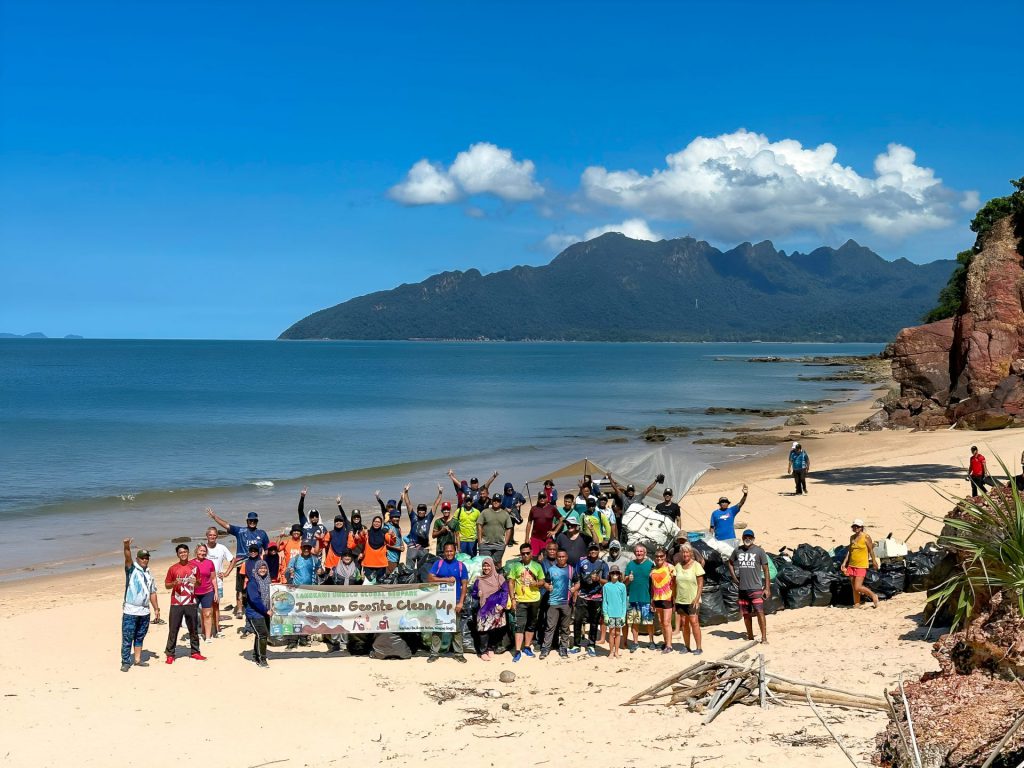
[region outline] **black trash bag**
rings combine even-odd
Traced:
[[[413,583],[428,583],[428,577],[434,564],[439,559],[437,556],[428,553],[415,570],[415,579]]]
[[[777,613],[785,608],[782,595],[783,589],[780,583],[777,580],[772,583],[771,596],[764,601],[764,611],[766,615]]]
[[[781,585],[786,588],[796,588],[811,584],[812,572],[799,567],[794,563],[785,562],[778,570],[777,578]]]
[[[817,571],[813,574],[811,583],[812,589],[812,605],[816,607],[826,607],[832,605],[834,585],[839,581],[843,581],[844,577],[837,573]]]
[[[784,590],[783,599],[783,603],[786,609],[796,609],[811,606],[813,599],[812,584],[808,583],[801,586],[789,587]]]
[[[848,577],[843,577],[833,583],[833,600],[832,604],[836,606],[853,606],[853,597],[852,586]]]
[[[705,582],[701,597],[701,602],[699,610],[699,621],[701,626],[712,626],[729,622],[729,615],[724,603],[721,585],[713,583]]]
[[[408,659],[412,657],[412,650],[403,637],[397,634],[385,632],[376,634],[369,657],[377,659]]]
[[[725,573],[728,577],[728,567],[720,553],[702,540],[698,540],[692,543],[693,549],[700,555],[703,560],[703,567],[705,571],[705,580],[708,581],[718,582],[722,581],[722,573],[721,569],[725,568]]]
[[[360,656],[367,655],[371,652],[375,636],[374,634],[360,633],[362,634],[349,633],[346,646],[350,654],[354,656]]]
[[[826,572],[831,570],[835,567],[831,555],[824,549],[820,547],[807,544],[802,544],[798,546],[793,555],[793,564],[801,568],[806,571],[815,572]]]
[[[395,583],[404,585],[408,585],[417,583],[417,573],[404,564],[399,564],[393,574],[395,577]]]
[[[376,585],[393,585],[398,583],[398,569],[382,576],[376,581]]]
[[[938,564],[942,559],[945,551],[930,542],[916,552],[909,553],[905,558],[906,566],[906,574],[905,591],[909,593],[925,591],[929,588],[929,581]]]
[[[834,569],[838,572],[846,557],[849,547],[845,545],[840,545],[834,549],[834,553],[832,559],[834,565]]]
[[[722,602],[726,613],[730,615],[739,613],[738,604],[738,587],[734,584],[731,579],[720,584],[720,589],[722,597]]]
[[[887,599],[904,591],[906,580],[906,567],[901,563],[883,563],[876,582],[870,588],[882,599]]]

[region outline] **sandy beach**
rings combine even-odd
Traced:
[[[122,570],[114,569],[33,578],[0,585],[0,671],[6,732],[17,735],[0,748],[7,766],[50,765],[73,760],[79,766],[104,766],[139,758],[150,766],[169,766],[200,759],[228,766],[394,765],[452,758],[468,749],[474,764],[575,765],[582,754],[616,766],[701,765],[742,766],[756,763],[819,767],[848,763],[806,706],[775,707],[766,712],[743,706],[732,706],[708,728],[684,709],[655,704],[620,707],[629,696],[690,663],[689,657],[641,651],[614,661],[607,658],[529,659],[514,665],[506,654],[488,663],[472,657],[465,666],[446,659],[429,666],[424,658],[393,662],[328,656],[322,644],[294,651],[271,649],[269,670],[258,669],[249,660],[251,642],[237,637],[238,620],[226,620],[225,637],[203,645],[205,663],[182,658],[170,668],[161,662],[167,626],[152,626],[145,645],[149,666],[118,672]],[[682,501],[686,528],[703,529],[719,494],[737,498],[744,481],[751,490],[739,523],[755,530],[766,551],[807,542],[829,547],[846,541],[850,518],[863,517],[872,536],[904,538],[921,517],[912,508],[940,514],[950,505],[935,492],[967,493],[964,468],[970,444],[977,444],[995,469],[998,454],[1015,470],[1024,442],[1023,433],[918,432],[826,433],[832,424],[854,424],[872,411],[866,400],[810,416],[807,428],[821,432],[802,439],[812,459],[808,496],[792,497],[792,481],[784,475],[787,444],[766,455],[707,473]],[[807,608],[769,616],[768,662],[776,672],[876,696],[902,672],[909,677],[935,668],[920,620],[925,595],[912,593],[882,603],[880,609]],[[829,721],[863,766],[887,718],[880,713],[831,709]],[[741,643],[742,625],[736,622],[705,630],[705,659],[716,659]],[[439,704],[428,694],[442,687],[466,688],[455,699]],[[909,542],[915,547],[935,538],[936,524],[927,522]],[[161,582],[169,561],[155,560],[153,570]],[[513,684],[498,683],[500,670],[515,671]],[[483,698],[473,692],[488,689],[500,690],[501,698]],[[494,721],[480,726],[464,723],[470,717]]]

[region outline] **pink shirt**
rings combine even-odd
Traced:
[[[216,565],[209,558],[202,560],[195,559],[191,561],[190,565],[196,567],[196,575],[198,580],[195,590],[195,594],[199,596],[207,594],[213,591],[216,575]]]

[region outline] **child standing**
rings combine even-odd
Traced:
[[[602,596],[602,610],[604,621],[609,633],[609,658],[616,658],[620,656],[621,635],[625,620],[627,604],[627,593],[625,585],[622,581],[622,574],[620,568],[616,565],[612,565],[609,574],[609,582],[605,584]]]

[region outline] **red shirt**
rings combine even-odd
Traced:
[[[549,503],[543,506],[535,506],[530,510],[528,518],[533,524],[531,531],[531,537],[535,539],[544,540],[553,527],[556,513],[556,508]]]
[[[969,466],[969,472],[971,476],[979,477],[985,475],[985,457],[980,452],[971,456]]]
[[[195,604],[195,586],[198,579],[195,564],[191,562],[187,564],[176,563],[169,567],[165,581],[172,584],[171,599],[171,605],[190,605]]]

